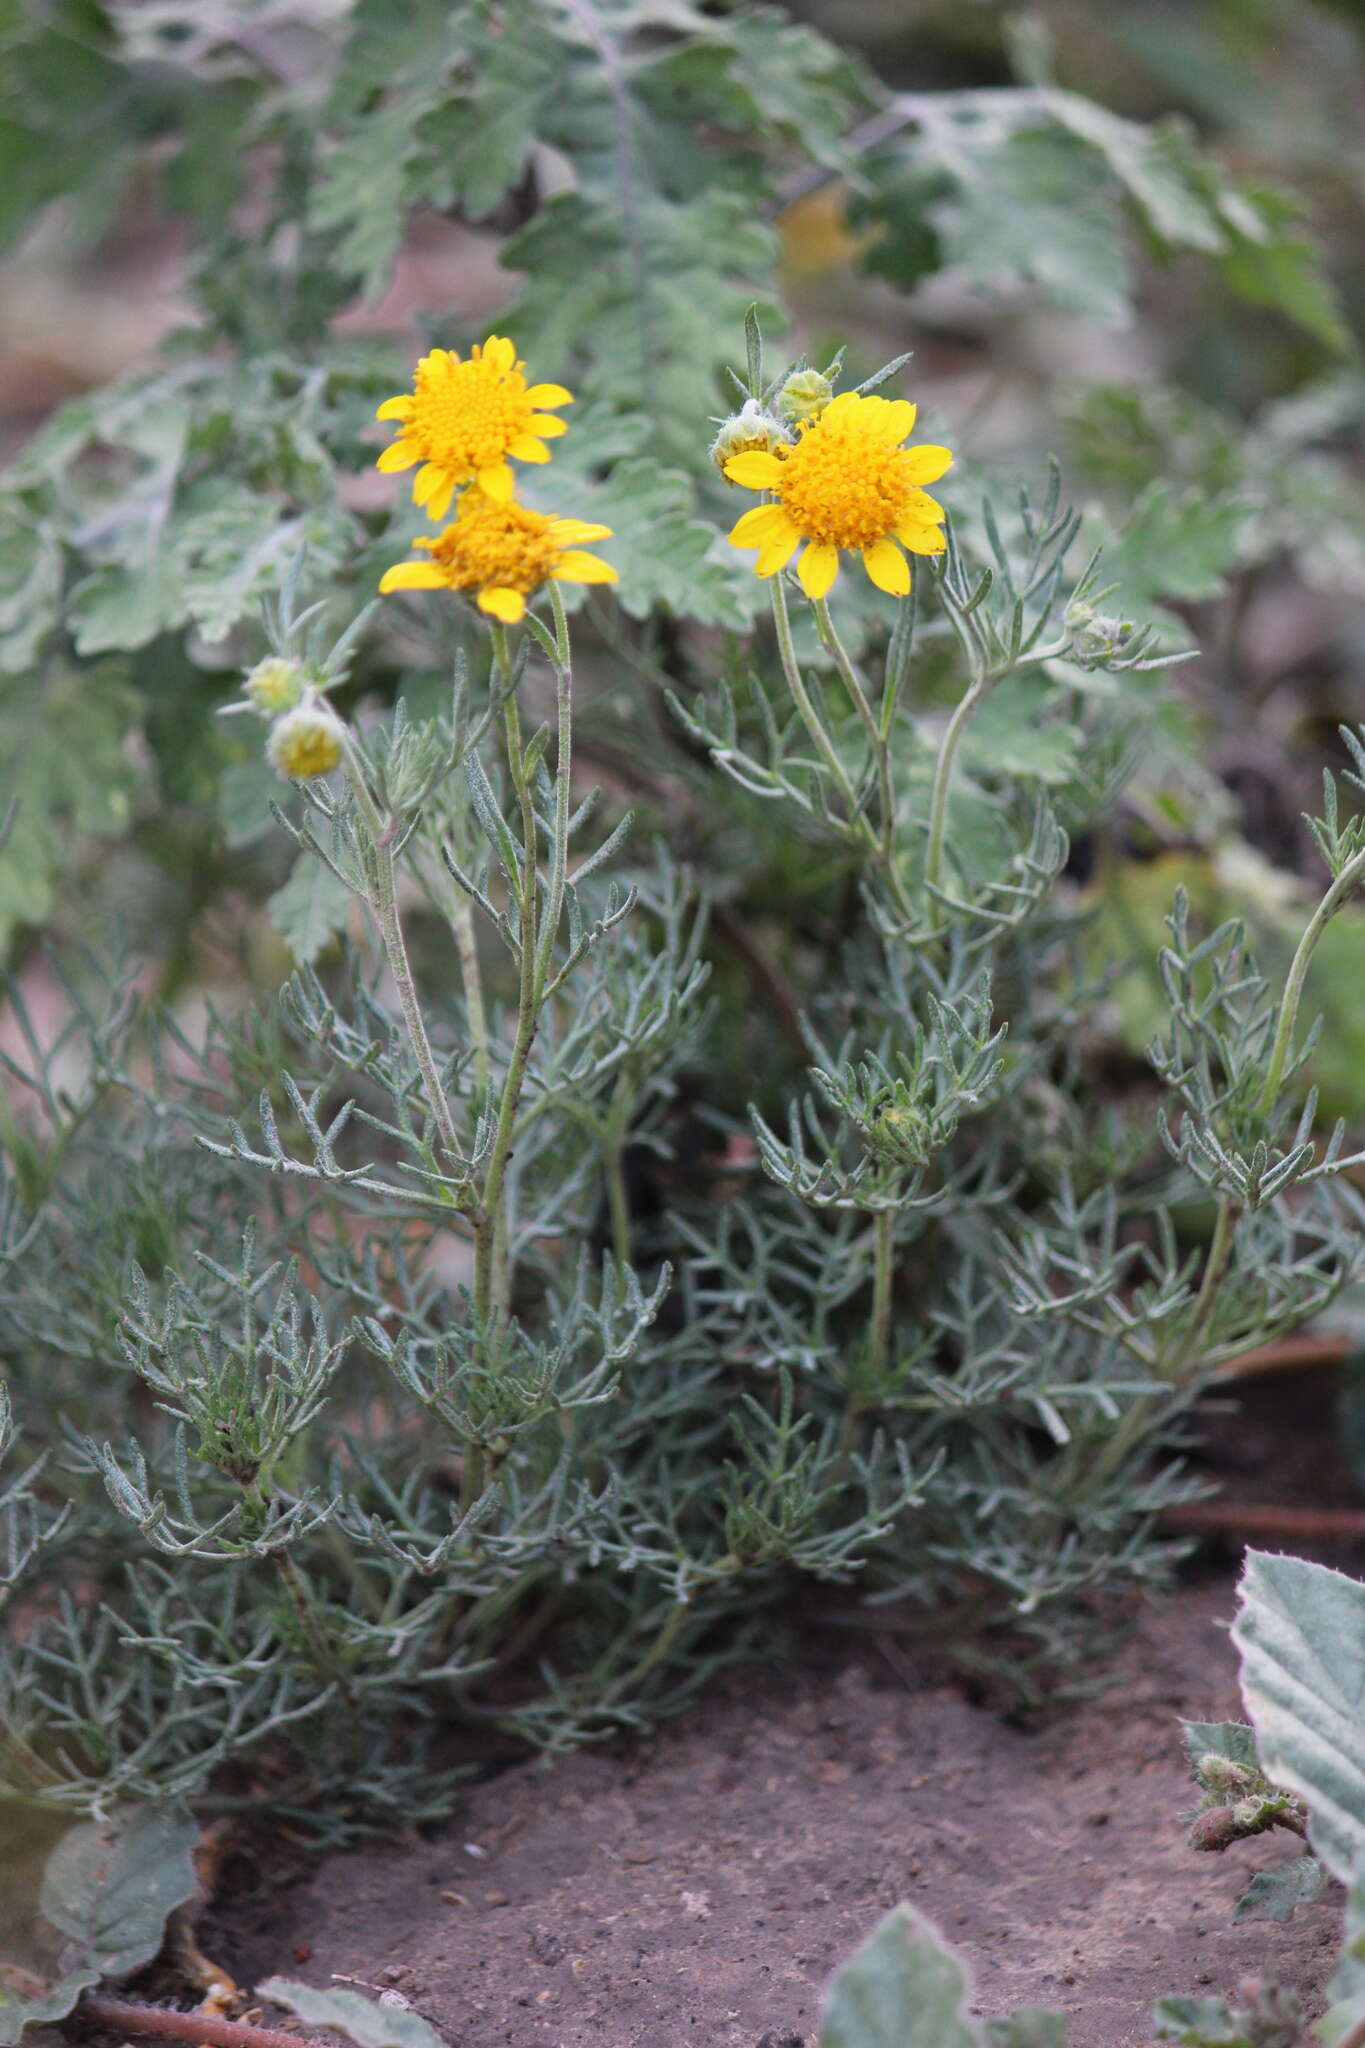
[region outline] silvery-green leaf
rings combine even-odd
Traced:
[[[1232,1916],[1234,1922],[1256,1918],[1287,1921],[1297,1905],[1312,1902],[1321,1896],[1330,1882],[1329,1874],[1315,1856],[1303,1855],[1256,1875],[1236,1904]]]
[[[928,1921],[906,1904],[893,1908],[830,1982],[823,2008],[818,2048],[980,2048],[981,2032],[967,2014],[969,1982],[965,1965]]]
[[[1241,1689],[1256,1732],[1261,1764],[1269,1778],[1307,1800],[1312,1847],[1332,1874],[1347,1881],[1365,1846],[1365,1585],[1325,1566],[1296,1558],[1249,1551],[1240,1591],[1241,1608],[1232,1633],[1242,1658]]]
[[[308,2026],[321,2026],[344,2034],[359,2048],[446,2048],[441,2036],[424,2018],[404,2006],[383,2004],[353,1990],[317,1988],[295,1980],[273,1977],[256,1987],[260,1995],[295,2012]]]

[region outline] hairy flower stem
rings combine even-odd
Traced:
[[[317,1615],[315,1605],[307,1586],[292,1559],[285,1550],[271,1550],[269,1554],[292,1606],[318,1672],[327,1682],[336,1685],[341,1698],[350,1704],[354,1697],[351,1686],[339,1668]]]
[[[1241,1209],[1227,1195],[1220,1199],[1200,1287],[1194,1303],[1190,1322],[1180,1345],[1174,1365],[1175,1377],[1181,1376],[1194,1362],[1214,1307],[1218,1288],[1224,1278],[1232,1252],[1236,1221]]]
[[[197,2012],[186,2012],[108,1996],[94,1991],[83,1993],[77,2009],[79,2016],[110,2032],[204,2045],[208,2048],[304,2048],[299,2034]]]
[[[869,1337],[870,1364],[879,1381],[889,1362],[892,1321],[892,1295],[894,1272],[894,1210],[877,1211],[874,1220],[874,1285]]]
[[[1323,897],[1304,931],[1290,968],[1279,1010],[1276,1029],[1258,1105],[1262,1114],[1268,1114],[1279,1091],[1290,1052],[1305,979],[1313,953],[1331,919],[1365,879],[1365,849],[1344,866]]]
[[[452,929],[460,964],[469,1032],[473,1044],[475,1077],[481,1106],[486,1104],[490,1083],[488,1029],[472,904],[463,894],[457,894],[450,908]]]
[[[397,887],[393,848],[398,821],[383,818],[368,787],[364,772],[348,733],[343,743],[344,763],[350,787],[370,835],[374,852],[375,891],[372,901],[382,943],[395,984],[408,1038],[417,1062],[427,1106],[447,1161],[459,1159],[460,1145],[420,1008],[397,905]]]
[[[782,666],[789,690],[808,732],[848,806],[850,826],[864,837],[870,836],[866,820],[862,817],[858,798],[852,783],[808,692],[797,661],[782,576],[778,573],[769,580],[772,608]]]
[[[512,1283],[505,1187],[520,1100],[539,1022],[566,890],[570,807],[572,689],[567,622],[559,596],[552,586],[555,621],[558,751],[548,877],[542,907],[532,775],[526,763],[506,630],[500,623],[493,626],[494,656],[503,692],[504,733],[509,773],[519,801],[522,844],[521,874],[509,877],[517,910],[520,958],[517,1023],[484,1178],[483,1196],[475,1231],[474,1310],[491,1340],[510,1317]],[[490,1341],[490,1357],[497,1354],[496,1341]]]
[[[632,1256],[632,1228],[624,1161],[630,1115],[634,1100],[634,1089],[629,1069],[623,1068],[617,1079],[604,1131],[604,1168],[614,1257],[622,1264],[629,1264]]]
[[[912,908],[904,897],[894,866],[895,811],[889,736],[875,716],[857,671],[837,631],[825,598],[812,603],[821,642],[832,657],[869,740],[877,770],[880,816],[880,854],[886,878],[902,915],[913,916]]]
[[[925,860],[924,877],[928,900],[926,913],[931,931],[937,931],[942,923],[941,910],[933,892],[942,886],[949,795],[956,754],[967,725],[990,688],[991,677],[981,669],[950,717],[942,739],[933,779]]]

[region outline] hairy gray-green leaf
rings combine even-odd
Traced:
[[[1234,1907],[1232,1918],[1234,1922],[1258,1918],[1287,1922],[1297,1905],[1313,1902],[1321,1896],[1330,1883],[1330,1876],[1316,1857],[1306,1854],[1255,1875]]]
[[[980,2048],[980,2031],[967,2012],[969,1981],[965,1965],[928,1921],[906,1904],[893,1908],[830,1982],[822,2010],[819,2048]]]
[[[1317,2025],[1317,2031],[1326,2048],[1334,2048],[1348,2035],[1365,2025],[1365,1860],[1364,1856],[1358,1863],[1348,1894],[1343,1945],[1334,1974],[1327,1986],[1328,1996],[1333,2002]]]
[[[284,937],[299,965],[311,965],[343,928],[352,898],[350,892],[317,855],[302,849],[287,882],[269,898],[270,918],[276,930]]]
[[[1153,2032],[1158,2039],[1178,2041],[1186,2048],[1256,2048],[1246,2029],[1245,2016],[1218,1997],[1168,1996],[1157,2001],[1153,2009]]]
[[[1297,1558],[1249,1551],[1240,1590],[1240,1610],[1232,1632],[1242,1659],[1241,1689],[1255,1729],[1262,1767],[1270,1777],[1308,1801],[1310,1842],[1326,1867],[1344,1882],[1365,1851],[1365,1756],[1360,1738],[1365,1721],[1365,1585],[1325,1566]]]
[[[988,2048],[1066,2048],[1066,2016],[1059,2010],[1026,2004],[1007,2017],[991,2019],[985,2022],[984,2032]]]
[[[295,2012],[308,2026],[320,2026],[344,2034],[359,2048],[444,2048],[442,2037],[428,2022],[407,2008],[376,2002],[350,1989],[319,1989],[298,1981],[273,1976],[257,1986],[258,1994]]]
[[[37,1998],[19,1999],[0,1988],[0,2048],[14,2048],[26,2026],[62,2019],[73,2010],[82,1992],[106,1976],[121,1977],[151,1961],[160,1949],[168,1915],[194,1895],[197,1880],[192,1859],[198,1832],[192,1817],[180,1807],[139,1806],[122,1810],[108,1821],[78,1824],[63,1836],[47,1861],[39,1901],[40,1915],[68,1942],[62,1978]]]
[[[1209,1755],[1217,1755],[1254,1771],[1260,1770],[1255,1739],[1255,1732],[1249,1724],[1238,1722],[1212,1723],[1182,1720],[1180,1724],[1190,1763],[1197,1773],[1202,1760]]]

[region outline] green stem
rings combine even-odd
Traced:
[[[451,1162],[460,1158],[458,1137],[422,1015],[397,905],[397,881],[392,846],[396,828],[394,819],[384,819],[374,801],[348,733],[343,745],[347,777],[373,844],[375,888],[371,902],[398,996],[407,1034],[416,1059],[426,1101],[444,1153]]]
[[[509,1316],[511,1291],[507,1223],[504,1213],[505,1185],[517,1109],[538,1022],[537,835],[534,807],[523,757],[519,711],[514,693],[508,686],[503,708],[505,738],[510,775],[520,803],[523,851],[521,876],[511,878],[518,914],[520,974],[516,1033],[500,1098],[497,1123],[485,1173],[483,1197],[475,1228],[474,1308],[477,1319],[484,1327]],[[493,625],[495,659],[503,684],[510,686],[512,671],[505,627]]]
[[[622,1265],[629,1265],[632,1255],[632,1228],[624,1165],[624,1157],[630,1112],[634,1099],[634,1087],[629,1072],[624,1067],[618,1076],[604,1132],[604,1167],[614,1256]]]
[[[797,662],[782,577],[780,572],[768,581],[781,661],[787,685],[807,730],[848,805],[851,825],[867,837],[867,823],[860,815],[857,795],[845,768],[807,690]]]
[[[1220,1199],[1200,1287],[1194,1303],[1190,1322],[1180,1345],[1175,1362],[1175,1376],[1182,1374],[1195,1359],[1214,1306],[1217,1290],[1225,1274],[1230,1259],[1239,1207],[1228,1196]]]
[[[461,971],[469,1029],[474,1051],[475,1075],[481,1104],[486,1103],[490,1078],[488,1028],[472,905],[462,893],[457,893],[450,911],[452,927]]]
[[[341,1697],[348,1702],[353,1698],[352,1689],[339,1668],[318,1618],[311,1595],[291,1557],[284,1550],[271,1550],[269,1554],[296,1615],[315,1665],[322,1677],[338,1687]]]
[[[894,1271],[894,1210],[876,1212],[874,1220],[874,1238],[875,1252],[873,1300],[869,1341],[870,1362],[877,1381],[881,1379],[889,1362],[892,1321],[892,1294]]]
[[[547,899],[537,952],[537,1000],[543,992],[563,910],[568,860],[568,833],[571,805],[572,729],[572,678],[567,621],[558,587],[552,580],[549,586],[555,619],[557,728],[557,747],[554,824]]]
[[[895,808],[889,738],[873,711],[857,671],[835,626],[825,598],[812,604],[823,645],[832,657],[869,740],[877,769],[881,834],[880,853],[887,878],[897,898],[897,906],[903,915],[913,916],[912,906],[903,897],[894,868]]]
[[[949,794],[956,753],[967,724],[990,688],[990,676],[979,672],[952,714],[943,736],[933,778],[924,874],[926,889],[929,893],[926,915],[931,929],[937,929],[941,919],[932,891],[942,886],[942,881]]]
[[[817,627],[822,643],[834,660],[846,689],[873,746],[879,753],[883,751],[880,729],[855,668],[834,625],[826,599],[812,600]]]
[[[1263,1115],[1269,1112],[1279,1091],[1291,1049],[1299,1005],[1308,968],[1314,951],[1331,919],[1365,878],[1365,849],[1345,865],[1320,902],[1302,936],[1290,968],[1280,1006],[1276,1030],[1258,1106]]]

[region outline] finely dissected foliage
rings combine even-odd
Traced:
[[[1114,1105],[1096,1051],[1117,960],[1099,960],[1067,869],[1072,843],[1104,828],[1146,744],[1172,631],[1125,598],[1208,587],[1226,565],[1231,514],[1190,551],[1191,505],[1146,506],[1116,591],[1052,473],[1040,501],[943,468],[935,440],[906,451],[901,361],[835,397],[842,365],[765,364],[762,307],[776,246],[764,218],[794,151],[842,167],[845,130],[881,98],[834,50],[772,9],[527,4],[355,9],[331,43],[241,48],[157,10],[91,62],[128,73],[134,135],[156,131],[202,222],[201,328],[175,337],[159,370],[63,409],[12,471],[2,627],[46,756],[74,823],[96,830],[151,777],[186,816],[218,804],[238,884],[265,890],[296,965],[275,1003],[185,1019],[136,1000],[133,970],[64,955],[60,1037],[40,1028],[16,979],[0,1204],[0,1356],[15,1399],[0,1544],[15,1631],[0,1673],[0,1788],[11,1797],[98,1814],[126,1798],[274,1807],[331,1838],[445,1811],[461,1726],[552,1747],[647,1723],[805,1614],[871,1599],[1024,1689],[1070,1665],[1086,1680],[1116,1603],[1165,1568],[1151,1518],[1188,1485],[1167,1457],[1207,1365],[1290,1328],[1337,1293],[1359,1262],[1344,1131],[1318,1147],[1297,1018],[1309,960],[1365,861],[1330,787],[1318,836],[1333,879],[1278,996],[1228,927],[1201,937],[1177,901],[1161,966],[1167,1025],[1142,1084]],[[395,414],[396,352],[329,327],[357,281],[380,284],[416,205],[515,214],[506,260],[526,277],[478,360],[573,388],[570,430],[416,477],[417,509],[357,510],[375,410]],[[1266,210],[1247,209],[1177,136],[1120,128],[1050,92],[975,130],[975,165],[1045,150],[1057,205],[1100,150],[1164,241],[1306,277]],[[718,527],[756,420],[773,488],[806,472],[789,532],[760,517],[758,579]],[[38,768],[13,820],[14,921],[43,916],[62,864]],[[262,227],[245,233],[195,123],[226,84],[233,135],[260,148]],[[427,532],[440,575],[403,562],[422,512],[452,492],[468,555]],[[561,583],[606,581],[621,594],[583,605],[572,651]],[[897,520],[867,525],[872,457]],[[796,579],[771,557],[795,535],[808,543]],[[209,727],[243,669],[241,719]],[[921,138],[938,114],[882,107]],[[856,547],[869,578],[831,572]]]

